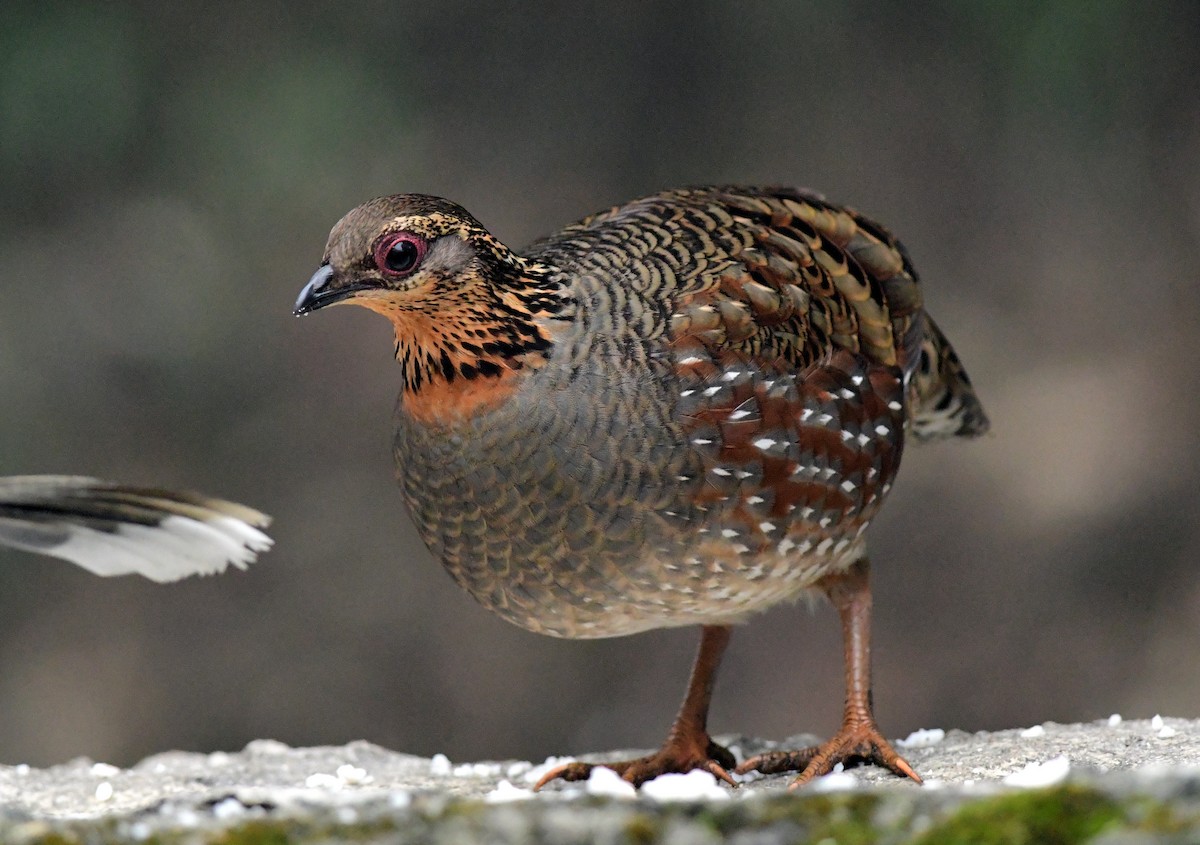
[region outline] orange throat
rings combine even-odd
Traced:
[[[491,274],[431,283],[416,291],[357,296],[354,302],[386,317],[394,325],[395,353],[403,375],[400,412],[421,423],[450,425],[485,412],[513,396],[530,372],[546,364],[561,322],[573,319],[562,312],[572,300],[561,294],[562,283],[553,277],[552,268],[512,257]]]
[[[401,408],[409,417],[424,424],[449,424],[473,417],[500,404],[514,394],[528,371],[542,366],[552,345],[547,329],[532,320],[518,320],[507,314],[503,318],[477,312],[458,312],[431,314],[423,310],[400,309],[382,302],[361,303],[387,317],[394,326],[396,341],[396,358],[402,369],[403,381]]]
[[[471,418],[501,404],[515,393],[521,380],[521,373],[517,370],[505,369],[498,375],[477,377],[471,380],[459,377],[448,380],[439,375],[435,377],[419,389],[414,390],[406,386],[402,395],[401,409],[412,419],[425,425],[448,425]]]

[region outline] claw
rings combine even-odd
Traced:
[[[561,779],[570,782],[585,780],[589,778],[594,765],[586,763],[572,762],[557,766],[542,776],[533,787],[533,791],[540,791],[545,785],[554,780]]]
[[[830,773],[838,763],[863,762],[885,768],[899,776],[910,778],[919,785],[924,781],[880,734],[872,722],[846,723],[836,736],[824,744],[793,751],[777,751],[761,754],[747,760],[734,770],[739,774],[755,771],[765,774],[776,774],[792,771],[800,772],[788,788],[795,789],[820,776]]]
[[[732,777],[726,768],[714,760],[710,760],[703,768],[719,780],[724,782],[731,787],[736,789],[740,786]]]
[[[577,762],[562,764],[544,774],[532,788],[537,792],[553,780],[560,779],[570,782],[587,780],[596,766],[609,768],[636,787],[663,774],[674,773],[685,773],[697,769],[707,771],[719,780],[734,788],[738,786],[728,771],[736,761],[732,754],[725,748],[709,740],[705,756],[688,752],[679,746],[667,745],[653,754],[640,758],[630,760],[596,764]]]

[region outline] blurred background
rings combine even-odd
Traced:
[[[595,210],[666,187],[715,181],[804,184],[880,219],[905,240],[925,281],[928,305],[964,358],[994,423],[986,440],[909,449],[899,484],[874,531],[876,711],[888,736],[924,727],[991,729],[1105,717],[1200,716],[1200,528],[1200,434],[1200,4],[1108,1],[977,3],[768,2],[618,3],[153,2],[99,4],[6,2],[0,36],[0,473],[71,473],[204,490],[272,513],[278,547],[249,571],[162,587],[135,579],[101,580],[65,563],[0,550],[0,762],[48,765],[81,755],[125,765],[163,749],[232,750],[263,736],[302,746],[366,739],[401,751],[469,761],[657,745],[681,696],[697,634],[683,629],[608,641],[564,642],[524,632],[485,612],[451,582],[417,540],[392,479],[390,418],[399,380],[386,321],[352,308],[297,321],[290,307],[319,260],[329,228],[349,208],[375,195],[418,190],[458,200],[503,240],[517,246]],[[832,610],[776,609],[738,631],[719,682],[711,728],[779,738],[804,730],[830,735],[841,716],[841,647]]]

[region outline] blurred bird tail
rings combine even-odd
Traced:
[[[974,437],[987,433],[990,424],[968,376],[953,348],[931,317],[924,314],[925,325],[918,352],[918,357],[908,383],[911,432],[919,441],[953,437]]]
[[[139,574],[158,582],[174,581],[190,575],[219,573],[230,565],[243,569],[274,542],[262,531],[271,519],[256,510],[225,501],[194,494],[147,488],[128,487],[84,477],[68,476],[0,477],[0,544],[67,559],[100,576]]]

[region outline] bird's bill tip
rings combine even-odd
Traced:
[[[353,284],[335,287],[330,285],[334,278],[334,272],[328,263],[320,266],[300,292],[293,309],[294,316],[302,316],[324,307],[347,300],[369,286]]]
[[[322,295],[332,277],[332,268],[326,263],[321,265],[302,289],[295,303],[293,311],[295,316],[301,316],[315,310],[325,304],[322,300]]]

